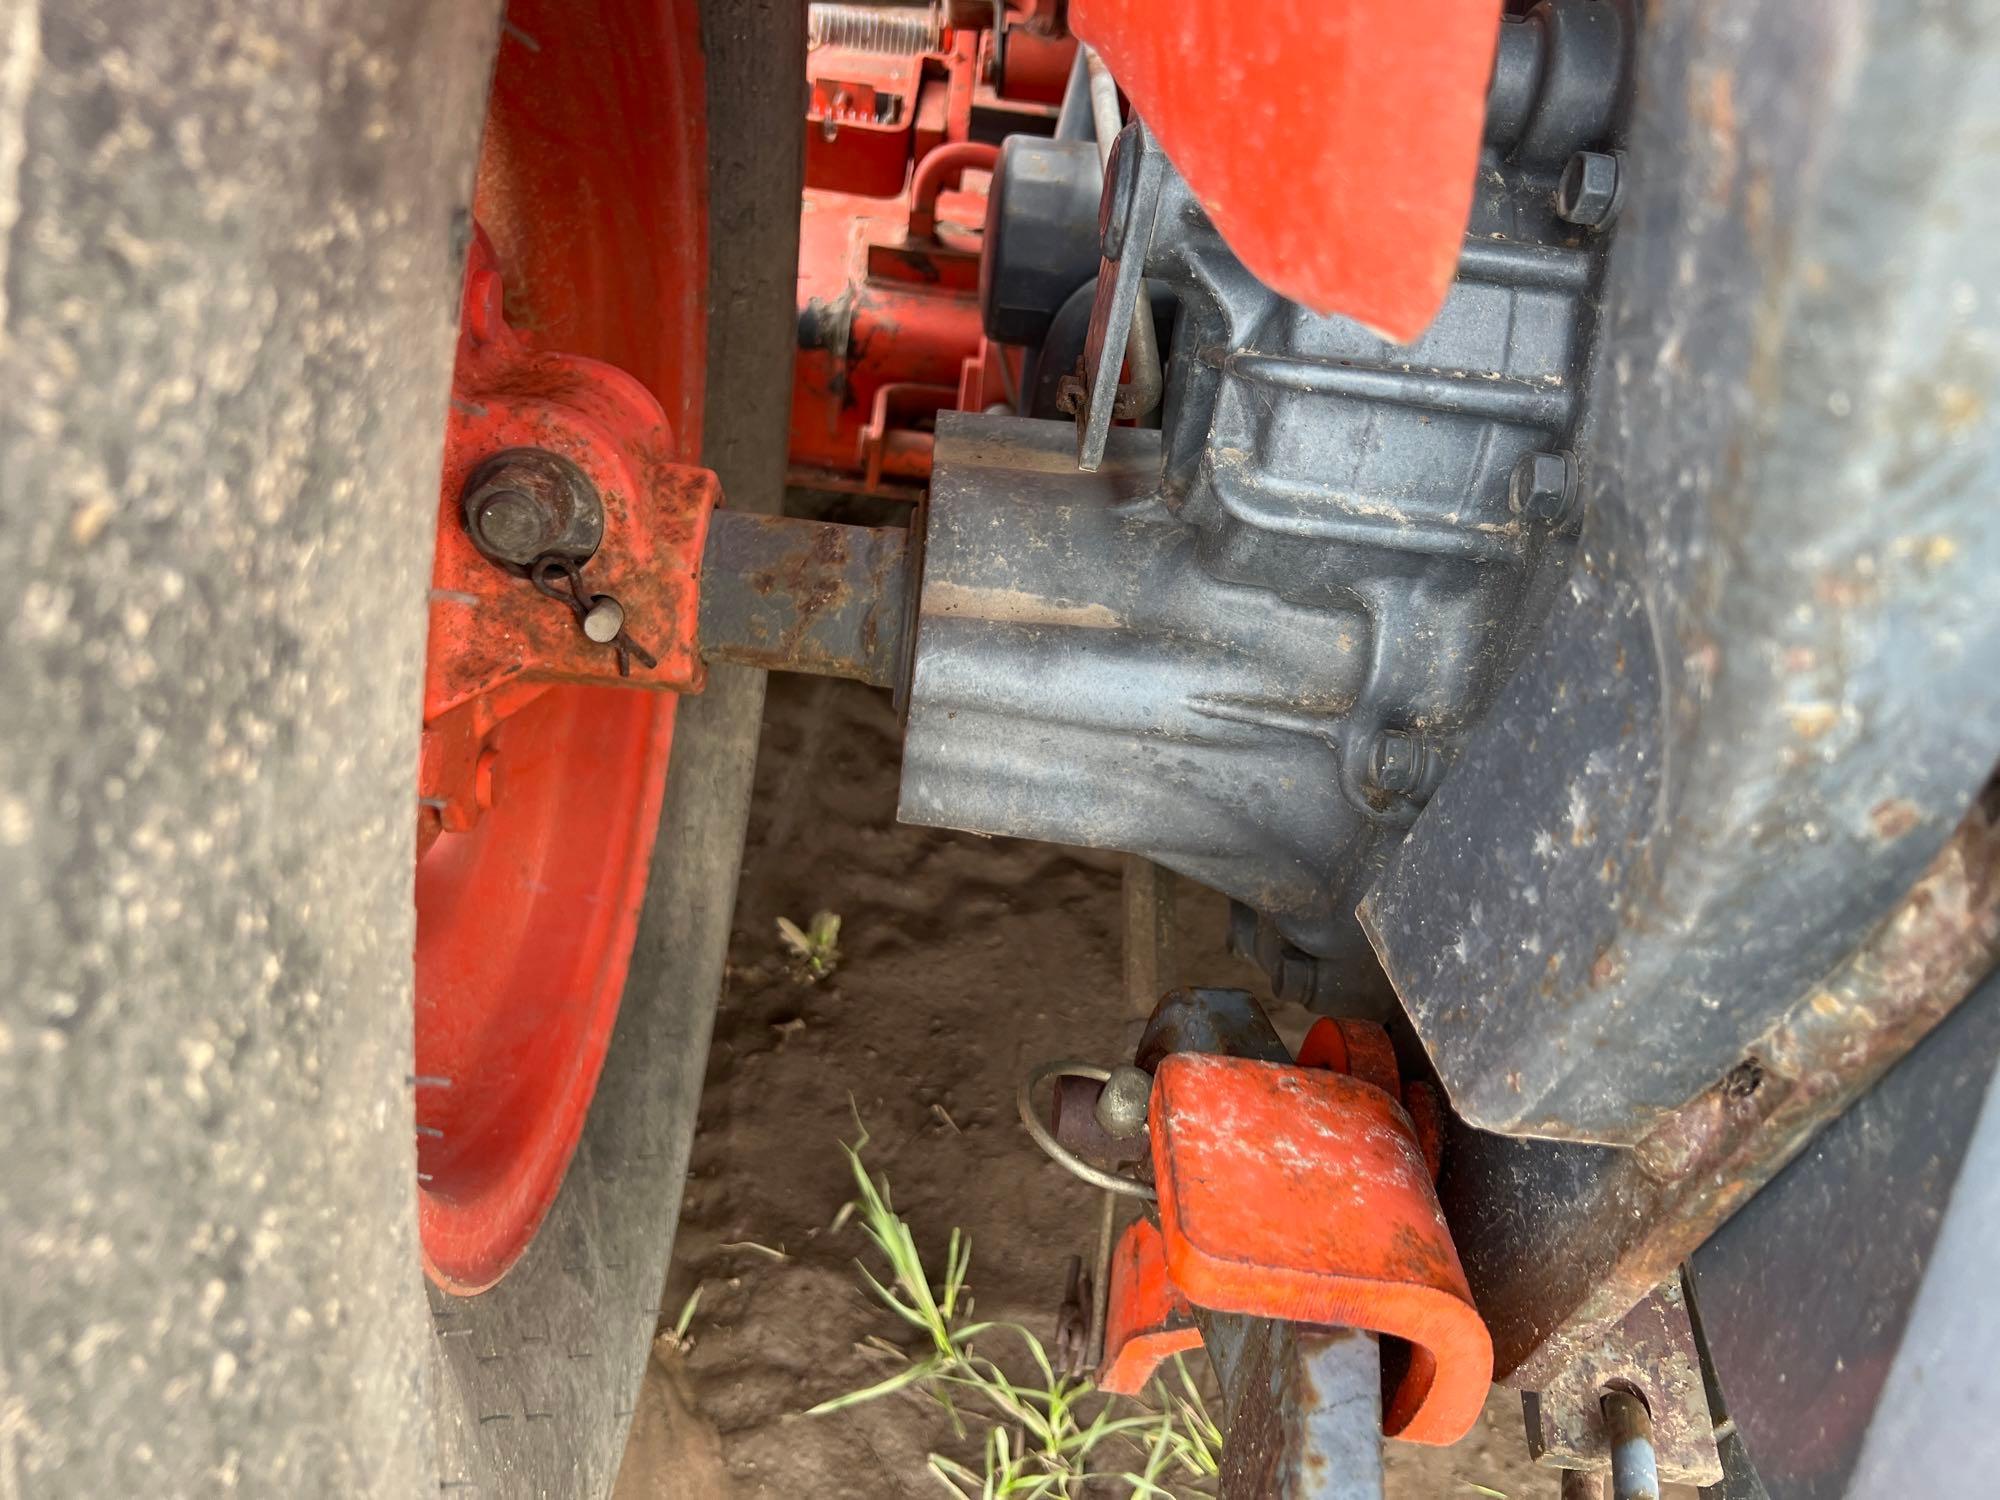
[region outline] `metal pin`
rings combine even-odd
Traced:
[[[1612,1455],[1612,1500],[1659,1500],[1660,1486],[1649,1411],[1642,1400],[1628,1391],[1613,1389],[1606,1392],[1601,1403]]]
[[[1094,1376],[1103,1366],[1106,1354],[1111,1265],[1116,1229],[1117,1195],[1106,1192],[1101,1195],[1102,1201],[1098,1243],[1094,1262],[1093,1301],[1087,1359],[1089,1372]]]
[[[581,620],[584,633],[592,641],[599,644],[609,644],[615,641],[623,631],[625,615],[621,605],[609,595],[597,595]]]

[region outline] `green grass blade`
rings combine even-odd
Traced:
[[[935,1379],[937,1372],[935,1359],[927,1359],[913,1364],[885,1379],[862,1389],[831,1398],[812,1407],[804,1414],[808,1416],[823,1415],[874,1400],[929,1379]]]

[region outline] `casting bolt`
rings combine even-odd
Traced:
[[[1099,1095],[1094,1112],[1098,1124],[1115,1139],[1128,1140],[1145,1129],[1153,1080],[1150,1074],[1132,1065],[1120,1065],[1113,1068]]]
[[[1558,184],[1555,207],[1557,215],[1565,221],[1585,228],[1600,229],[1608,227],[1620,209],[1624,186],[1622,153],[1577,152],[1567,164]]]
[[[1565,525],[1572,517],[1579,489],[1577,465],[1574,456],[1566,451],[1553,452],[1533,452],[1523,455],[1514,468],[1509,479],[1508,498],[1510,510],[1528,519],[1557,527]]]
[[[1436,753],[1422,736],[1398,729],[1386,728],[1377,733],[1372,745],[1369,762],[1369,778],[1379,790],[1417,799],[1426,793],[1434,782],[1437,765]]]

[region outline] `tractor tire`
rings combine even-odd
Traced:
[[[249,6],[241,0],[0,0],[0,560],[10,581],[0,625],[0,1148],[0,1495],[595,1495],[609,1488],[654,1325],[726,942],[761,699],[759,676],[718,671],[682,712],[652,887],[615,1039],[578,1156],[540,1239],[504,1283],[479,1298],[427,1297],[418,1255],[412,1089],[413,781],[442,432],[498,4]],[[705,457],[739,507],[781,493],[797,205],[804,6],[716,3],[704,26],[711,119],[711,311]]]

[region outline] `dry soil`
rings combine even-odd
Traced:
[[[899,1331],[859,1284],[854,1261],[866,1248],[857,1227],[831,1228],[852,1187],[838,1143],[853,1138],[857,1113],[872,1138],[867,1155],[933,1259],[955,1225],[971,1235],[973,1283],[981,1316],[1018,1319],[1051,1340],[1066,1260],[1094,1243],[1095,1194],[1044,1160],[1014,1118],[1015,1083],[1032,1064],[1064,1055],[1113,1061],[1130,1052],[1137,1025],[1120,1000],[1120,891],[1117,859],[1088,852],[902,826],[895,822],[898,728],[886,695],[852,683],[773,677],[726,993],[721,1004],[665,1308],[700,1293],[685,1354],[661,1337],[619,1482],[618,1500],[942,1496],[924,1457],[951,1437],[936,1406],[908,1393],[823,1418],[800,1415],[818,1400],[879,1380],[893,1367],[862,1340]],[[1449,1451],[1388,1445],[1390,1496],[1554,1496],[1555,1478],[1526,1459],[1517,1396],[1496,1391],[1477,1430]],[[1208,979],[1259,986],[1262,978],[1223,954],[1223,903],[1190,891],[1180,904],[1183,959]],[[842,917],[839,969],[817,986],[795,978],[777,935],[778,916],[804,924],[819,909]]]

